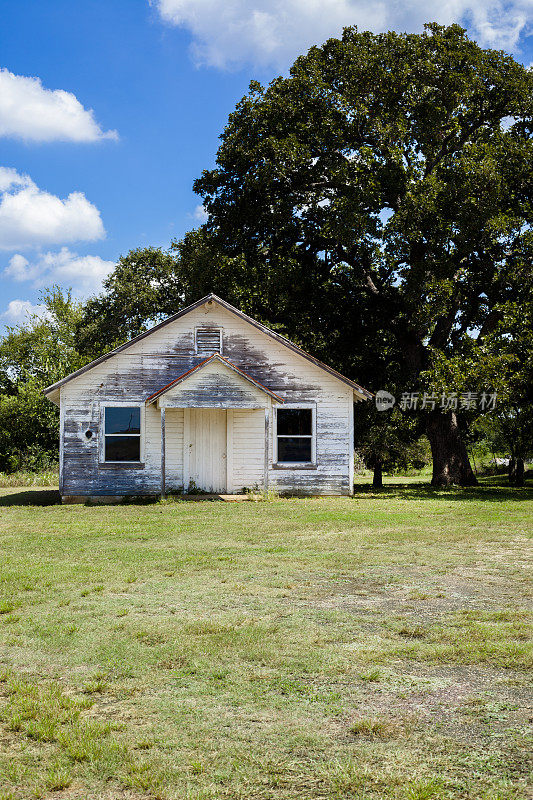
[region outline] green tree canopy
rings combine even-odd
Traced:
[[[524,485],[524,460],[533,456],[533,280],[529,279],[529,284],[525,282],[523,294],[527,296],[520,304],[510,302],[505,305],[499,322],[487,339],[487,346],[494,355],[500,367],[496,384],[499,398],[495,413],[478,418],[474,427],[493,443],[494,448],[510,454],[510,482],[519,485]]]
[[[486,362],[485,339],[503,317],[506,303],[519,301],[523,275],[530,273],[532,130],[532,73],[504,53],[480,48],[460,27],[429,25],[422,35],[374,34],[346,28],[342,40],[332,39],[296,60],[288,78],[278,78],[265,88],[254,82],[229,119],[213,170],[206,171],[194,185],[209,215],[208,228],[219,250],[228,256],[244,256],[254,287],[260,287],[266,317],[272,309],[292,305],[291,317],[301,319],[300,331],[343,331],[345,371],[350,373],[353,362],[350,351],[362,344],[350,331],[369,325],[375,346],[364,354],[370,359],[386,340],[400,361],[405,389],[430,388],[432,369],[452,359],[452,364]],[[426,413],[427,433],[433,447],[435,483],[474,482],[455,411]]]
[[[9,472],[24,468],[31,469],[39,468],[57,460],[59,435],[59,409],[43,396],[43,389],[81,366],[85,362],[77,351],[75,343],[75,329],[81,317],[81,305],[72,299],[70,292],[64,293],[58,286],[45,291],[42,301],[46,311],[43,315],[30,315],[24,323],[8,328],[7,334],[0,342],[0,470]]]

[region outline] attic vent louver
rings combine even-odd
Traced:
[[[196,352],[199,357],[207,357],[215,353],[221,353],[222,349],[222,334],[221,329],[212,327],[204,327],[196,329]]]

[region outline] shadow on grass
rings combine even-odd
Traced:
[[[517,488],[509,486],[501,476],[480,479],[480,485],[476,487],[452,487],[448,488],[434,487],[427,483],[403,483],[400,476],[398,482],[385,484],[381,489],[376,489],[370,484],[356,484],[354,488],[354,498],[363,496],[377,499],[384,497],[419,500],[453,500],[464,501],[468,500],[492,502],[533,500],[533,482],[529,479],[525,487]],[[13,491],[0,495],[0,507],[19,506],[48,506],[61,504],[61,497],[57,489],[28,488]],[[122,505],[147,505],[156,503],[158,499],[152,496],[131,496],[123,501]],[[187,499],[212,501],[220,498],[212,496],[200,496]],[[184,499],[180,496],[176,499],[180,502]]]
[[[25,489],[27,490],[13,492],[0,496],[0,506],[45,506],[61,504],[61,497],[58,489]]]
[[[354,488],[354,498],[361,495],[378,497],[387,496],[406,499],[426,500],[457,500],[494,501],[499,502],[508,500],[515,501],[533,500],[533,481],[527,480],[526,486],[518,488],[509,486],[505,479],[501,476],[482,477],[478,486],[472,487],[435,487],[428,483],[402,483],[400,476],[397,483],[386,484],[380,489],[376,489],[370,484],[364,485],[356,484]]]

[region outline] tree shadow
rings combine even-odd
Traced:
[[[491,477],[489,478],[481,478],[479,485],[474,487],[435,487],[428,483],[402,483],[400,478],[398,483],[385,484],[382,488],[376,489],[371,484],[365,485],[355,485],[354,497],[363,495],[377,497],[387,496],[404,499],[429,500],[485,501],[490,502],[515,501],[533,501],[533,481],[527,480],[525,486],[520,488],[509,486],[503,476]]]
[[[0,507],[13,506],[48,506],[61,504],[61,497],[58,489],[26,489],[26,490],[14,492],[0,496]]]

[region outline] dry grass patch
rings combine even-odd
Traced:
[[[386,719],[374,717],[362,717],[351,724],[349,728],[350,733],[370,739],[377,739],[386,741],[391,739],[398,738],[404,732],[404,728],[396,722]]]

